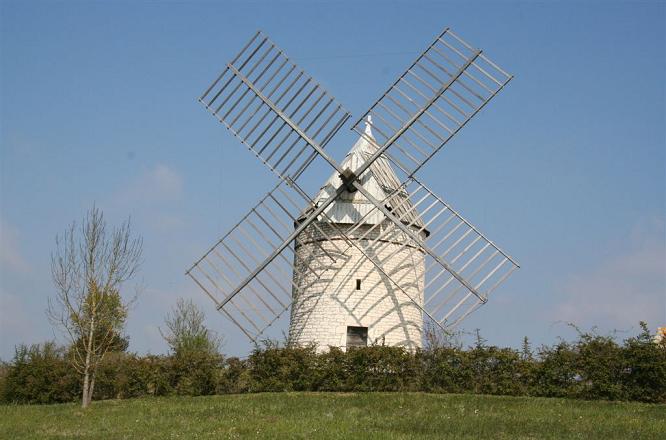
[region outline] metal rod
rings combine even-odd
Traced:
[[[476,64],[473,64],[473,67],[480,71],[483,74],[494,82],[499,86],[501,87],[504,85],[500,82],[490,74]],[[459,50],[450,45],[446,42],[442,40],[441,41],[442,43],[457,54],[462,58],[464,59],[465,57]]]
[[[312,111],[326,95],[325,91],[323,91],[319,96],[310,106],[305,112],[303,116],[296,122],[300,126],[304,120]],[[298,138],[292,142],[292,143],[287,149],[275,163],[275,167],[277,168],[284,158],[288,156],[288,155],[292,150],[294,146],[298,143],[299,139]],[[305,129],[306,133],[310,125]]]
[[[299,104],[292,112],[289,116],[291,119],[296,114],[312,95],[316,90],[320,86],[316,85]],[[267,157],[267,161],[271,159],[272,157],[278,150],[290,135],[292,132],[291,130],[283,139],[273,150],[269,156]],[[292,99],[301,92],[302,88],[296,93]],[[300,125],[302,118],[296,123]],[[288,107],[291,101],[284,108]]]
[[[384,122],[387,126],[387,127],[395,132],[397,129],[388,123],[385,118],[384,118],[378,113],[373,109],[369,114],[375,116]],[[415,163],[418,164],[419,160],[414,157],[410,154],[404,150],[395,142],[396,149],[397,148],[407,157]],[[374,126],[378,132],[383,133],[377,126]],[[425,154],[419,149],[416,150],[420,152],[427,158],[427,154]]]
[[[234,66],[233,68],[231,63],[228,63],[227,66],[230,70],[234,71],[237,76],[241,77],[243,75],[238,72],[244,68],[244,67],[256,53],[265,43],[268,40],[265,37],[258,46],[254,49],[250,55],[241,65],[237,71]],[[213,103],[222,93],[230,83],[231,79],[215,94],[215,96],[206,104],[210,107]],[[238,85],[227,98],[227,99],[232,95],[233,95],[238,88]],[[221,104],[215,112],[217,113],[221,107]]]
[[[436,38],[415,60],[410,66],[407,70],[411,69],[423,56],[429,49],[435,45],[439,38],[443,37],[449,30],[447,26]],[[361,121],[365,120],[367,116],[367,112],[359,118],[352,126],[357,126]],[[382,99],[384,95],[377,99],[373,105],[369,108],[372,108]],[[401,78],[398,78],[391,87],[395,86]]]
[[[269,322],[263,315],[255,306],[252,302],[243,296],[240,297],[246,304],[250,306],[250,308],[265,322]],[[269,306],[265,303],[259,294],[250,286],[250,289],[264,305],[272,311]],[[224,273],[217,268],[214,264],[207,259],[206,261],[213,269],[224,277]],[[224,260],[218,253],[217,255],[224,261]],[[250,318],[245,317],[248,319]]]
[[[187,277],[188,276],[194,280],[197,285],[217,304],[215,305],[219,304],[219,302],[215,297],[214,295],[213,295],[198,281],[196,277],[194,277],[191,273],[187,273]]]
[[[232,236],[232,240],[234,240],[237,244],[255,263],[259,263],[256,257],[243,246],[241,242]],[[272,290],[265,286],[263,282],[258,278],[256,279],[260,284],[280,305],[284,306],[275,296],[272,292]],[[271,312],[271,313],[275,314],[275,311],[263,300],[261,295],[257,292],[254,293],[259,299]],[[240,232],[254,242],[249,235],[246,234],[241,227],[239,230]],[[268,270],[267,273],[271,273]]]
[[[464,76],[470,78],[478,85],[490,93],[494,92],[489,87],[474,76],[468,72],[464,72]],[[450,76],[450,72],[443,66],[437,62],[433,59],[426,55],[425,57],[433,66],[442,71],[446,74]],[[467,85],[460,79],[460,84],[464,87],[471,93],[475,94],[482,101],[486,99],[482,96],[475,93],[471,87]],[[455,63],[450,60],[443,52],[439,52],[439,49],[434,48],[440,55],[443,58],[451,64],[455,66]]]
[[[304,130],[306,132],[314,125],[321,115],[325,113],[329,106],[335,101],[331,97],[328,102],[323,106]],[[306,159],[299,169],[294,174],[291,179],[295,181],[309,164],[316,157],[317,153],[316,150],[311,153],[311,158]],[[293,165],[307,148],[308,146],[307,140],[302,139],[305,141],[305,145],[301,149],[292,159],[283,170],[284,174]],[[342,108],[338,105],[331,115],[326,119],[315,133],[314,132],[313,139],[317,136],[322,129],[324,129],[332,117]],[[335,125],[329,134],[332,138],[332,134],[336,133],[340,126]],[[349,113],[342,116],[344,120],[349,117]],[[299,142],[296,139],[290,148],[294,146]],[[327,142],[322,142],[322,148],[325,146]]]
[[[239,257],[224,243],[221,245],[226,248],[229,253],[249,272],[249,269],[243,260]],[[248,301],[245,297],[241,295],[241,297],[257,314],[260,318],[266,322],[268,321],[251,302]],[[248,285],[249,290],[268,308],[271,309],[263,300],[262,296],[250,285]],[[241,279],[241,274],[229,263],[222,256],[218,254],[218,255],[227,266]],[[257,277],[256,280],[266,291],[270,291],[265,285],[262,280]],[[238,245],[238,241],[234,237],[230,237],[234,240]],[[226,300],[221,304],[222,308],[227,301]],[[229,301],[233,298],[229,297]],[[247,253],[245,249],[243,250]],[[258,332],[260,330],[257,328]]]
[[[261,63],[271,51],[275,47],[272,44],[266,51],[253,65],[249,71],[245,76],[249,77],[254,71]],[[240,98],[236,101],[222,118],[226,120],[227,116],[231,113],[238,103],[246,96],[250,89],[246,89]],[[241,81],[236,87],[230,94],[218,107],[215,112],[216,114],[223,107],[230,97],[234,95],[242,83]]]
[[[410,139],[405,136],[403,136],[411,146],[415,148],[421,154],[426,157],[429,155],[422,150]],[[387,112],[397,119],[400,120],[398,116],[389,108],[380,102],[378,105],[384,107]],[[426,139],[422,139],[425,143],[434,148]],[[410,132],[414,132],[416,131],[413,126]],[[389,94],[386,98],[392,99]],[[423,125],[421,121],[419,121],[419,125]],[[392,125],[388,127],[393,129]],[[417,136],[421,137],[418,133]],[[405,134],[407,133],[409,132],[405,132]],[[385,124],[389,125],[388,123]]]
[[[459,78],[456,84],[459,84],[473,96],[483,102],[485,98],[479,95],[471,89],[463,82],[462,78]],[[452,92],[471,107],[471,108],[475,108],[476,106],[462,97],[462,95],[455,91],[456,90],[451,89]],[[439,78],[432,73],[429,69],[422,65],[418,65],[425,73],[434,78]]]
[[[433,192],[424,184],[417,178],[413,176],[412,178],[416,183],[424,188],[434,197],[450,210],[453,214],[463,221],[478,234],[483,237],[484,240],[492,245],[496,249],[504,256],[509,259],[512,263],[518,267],[520,266],[512,257],[505,252],[500,249],[493,241],[489,239],[479,230],[462,216],[459,212],[454,209],[447,203],[437,195]]]
[[[469,260],[461,267],[460,272],[462,272],[486,250],[490,245],[489,243],[485,243],[487,244],[481,249]],[[433,293],[430,299],[426,303],[426,304],[430,302],[437,294],[448,286],[453,279],[454,278],[450,278],[449,280]],[[431,284],[430,281],[426,287],[426,288]]]
[[[232,61],[232,63],[235,63],[245,51],[256,39],[261,33],[261,31],[257,31],[253,37],[250,40],[241,50],[235,57]],[[227,70],[225,69],[223,72],[210,86],[199,99],[201,102],[219,81]]]
[[[398,220],[396,219],[394,215],[370,194],[362,185],[355,181],[353,184],[359,192],[363,195],[378,208],[406,234],[417,243],[420,241],[418,237]],[[447,263],[442,260],[426,246],[423,246],[424,251],[429,254],[433,258],[456,278],[463,285],[476,295],[479,295],[475,288],[469,284],[466,280],[450,267]]]
[[[465,285],[461,283],[447,298],[447,299],[438,306],[434,312],[435,313],[444,305],[463,287],[467,288],[472,294],[476,290],[471,290]],[[471,279],[479,273],[481,269],[497,255],[497,250],[492,255],[483,262],[469,277]],[[480,300],[485,301],[484,296],[478,293],[474,293]],[[445,283],[439,290],[443,289],[445,287],[453,280],[451,279]],[[460,271],[462,273],[469,264],[469,262]]]
[[[461,123],[438,105],[435,101],[432,106],[441,113],[443,114],[456,125],[460,125]],[[394,90],[395,90],[403,96],[405,97],[409,96],[398,87],[396,86],[395,85]]]
[[[224,313],[234,324],[240,328],[243,332],[251,341],[255,342],[255,338],[254,338],[247,332],[245,328],[238,323],[232,316],[231,314],[224,309],[218,309],[218,311],[224,312]]]

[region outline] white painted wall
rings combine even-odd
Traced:
[[[334,225],[318,222],[317,226],[327,235],[325,236],[312,224],[296,240],[295,270],[292,307],[289,333],[290,341],[299,344],[317,343],[319,351],[327,350],[329,345],[346,348],[346,336],[347,326],[359,326],[368,327],[368,342],[396,346],[405,346],[411,350],[422,345],[423,318],[421,311],[413,301],[423,305],[424,253],[413,246],[401,246],[405,242],[404,235],[397,230],[389,241],[375,244],[370,249],[367,239],[359,239],[372,225],[364,225],[350,237],[367,252],[375,254],[385,272],[402,287],[402,291],[355,247],[349,245],[335,228],[349,228],[349,225]],[[362,279],[361,290],[356,290],[356,279]],[[378,234],[380,226],[367,237],[372,238]],[[395,227],[384,224],[382,228]]]

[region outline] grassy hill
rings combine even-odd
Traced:
[[[223,396],[151,398],[94,402],[91,408],[85,411],[75,404],[32,406],[0,406],[0,438],[15,439],[95,438],[158,439],[172,438],[197,439],[254,438],[353,439],[427,439],[573,439],[663,439],[666,432],[666,405],[471,395],[446,395],[415,393],[269,393]]]

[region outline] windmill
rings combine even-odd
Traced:
[[[431,43],[375,103],[351,127],[361,137],[341,163],[336,162],[324,149],[351,116],[321,85],[294,64],[263,32],[257,32],[198,100],[279,178],[278,183],[186,272],[214,302],[218,310],[235,324],[254,342],[287,311],[291,310],[289,337],[295,343],[316,342],[320,347],[364,345],[372,341],[415,348],[421,345],[424,318],[448,331],[488,300],[489,295],[520,266],[422,182],[417,175],[424,165],[513,78],[509,74],[447,28]],[[331,166],[333,175],[312,198],[298,181],[315,159]]]

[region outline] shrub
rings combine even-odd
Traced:
[[[347,371],[347,375],[344,387],[346,391],[403,391],[416,390],[418,386],[419,368],[415,357],[402,347],[373,346],[364,348],[353,348],[346,353],[344,365]]]
[[[80,393],[80,384],[78,376],[69,366],[66,357],[66,352],[62,347],[58,347],[54,342],[47,342],[42,344],[34,344],[29,346],[22,344],[16,347],[14,357],[6,373],[3,401],[10,403],[43,403],[66,402],[74,400]]]
[[[8,373],[9,375],[10,366],[9,364],[0,360],[0,403],[5,402],[7,378]]]
[[[649,402],[666,402],[666,341],[656,345],[643,323],[642,333],[619,344],[611,337],[579,332],[578,340],[571,342],[560,341],[553,346],[542,346],[534,356],[528,342],[524,342],[522,350],[489,346],[479,337],[476,346],[465,350],[458,346],[435,344],[428,349],[412,353],[400,347],[374,346],[350,349],[346,352],[334,347],[320,354],[315,347],[280,346],[269,342],[255,349],[248,359],[228,358],[208,350],[182,350],[169,356],[139,355],[120,352],[108,354],[96,374],[95,399],[125,398],[176,394],[193,396],[199,395],[254,392],[308,391],[415,391],[512,395],[618,400],[625,399]],[[68,362],[67,351],[51,341],[40,345],[18,346],[11,362],[0,365],[0,398],[4,403],[51,403],[77,400],[81,390],[80,378]]]
[[[251,377],[247,360],[242,360],[236,357],[232,357],[225,360],[216,385],[216,394],[235,394],[248,392],[251,387]]]
[[[143,357],[133,354],[119,352],[108,354],[99,369],[95,395],[95,399],[126,398],[149,396],[168,395],[173,391],[170,358],[163,356],[147,355]]]
[[[200,395],[209,395],[215,393],[219,382],[219,376],[222,372],[223,362],[223,357],[218,354],[205,351],[186,351],[175,355],[170,358],[170,367],[173,378],[173,388],[177,394],[193,396]]]
[[[472,380],[472,389],[474,393],[505,395],[523,395],[528,394],[529,378],[526,374],[530,370],[524,366],[524,362],[517,351],[509,348],[477,346],[467,354]]]
[[[317,356],[314,368],[313,389],[319,391],[348,391],[348,385],[349,368],[346,363],[347,354],[338,347],[331,347],[328,351],[320,354]]]
[[[250,376],[250,392],[303,391],[313,389],[313,384],[317,382],[315,375],[316,371],[315,366],[316,350],[315,346],[295,347],[290,346],[281,348],[274,344],[268,342],[263,349],[256,348],[250,356],[247,364]]]
[[[535,394],[539,396],[550,397],[571,397],[577,394],[575,390],[580,379],[577,375],[576,368],[577,354],[570,344],[564,341],[561,341],[552,347],[542,346],[538,352],[538,358],[535,374]]]
[[[622,383],[624,387],[626,398],[630,400],[639,400],[649,402],[666,402],[666,340],[662,340],[659,344],[654,343],[646,324],[641,321],[642,332],[636,337],[627,339],[622,353],[625,368],[622,375]]]
[[[625,390],[622,384],[622,375],[624,368],[624,362],[622,354],[622,348],[610,337],[585,333],[580,335],[574,349],[576,353],[575,368],[578,380],[578,385],[575,389],[575,397],[586,399],[594,399],[617,400],[625,398]]]
[[[452,347],[438,347],[421,353],[423,370],[421,378],[421,389],[426,391],[437,392],[441,392],[462,393],[471,390],[473,386],[473,376],[472,371],[469,365],[470,362],[468,353],[458,348]]]

